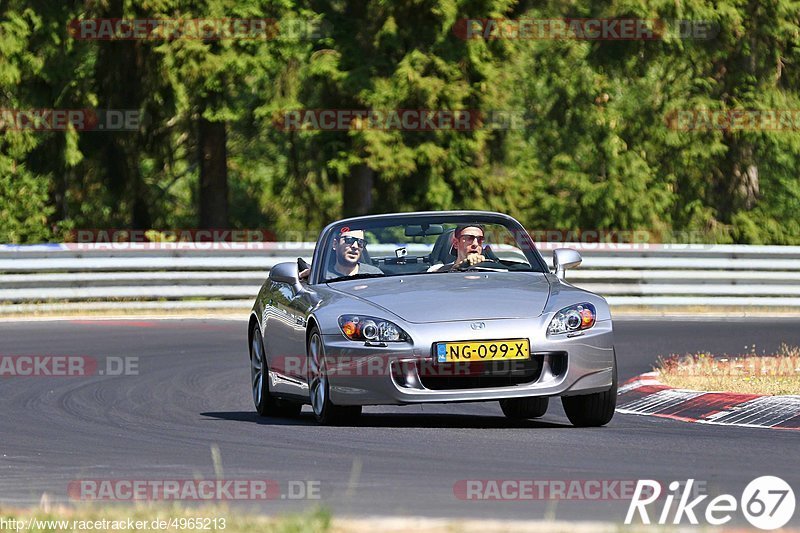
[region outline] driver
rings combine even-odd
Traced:
[[[487,260],[483,254],[484,230],[482,226],[478,225],[465,225],[458,225],[454,231],[452,239],[452,248],[455,252],[457,256],[454,262],[429,269],[429,272],[441,272],[454,271],[463,266],[472,266]]]

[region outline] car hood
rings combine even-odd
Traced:
[[[385,309],[411,323],[536,317],[542,314],[550,293],[550,286],[544,274],[532,272],[466,272],[462,273],[445,273],[387,277],[335,282],[327,285],[331,290],[357,298]]]

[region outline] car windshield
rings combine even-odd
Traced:
[[[411,217],[404,219],[365,219],[363,223],[352,220],[334,227],[327,237],[322,260],[325,268],[320,280],[327,282],[373,277],[442,273],[470,270],[513,272],[544,272],[543,265],[529,237],[523,228],[504,218],[490,217],[466,217],[461,215],[450,217]]]

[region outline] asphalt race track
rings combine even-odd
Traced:
[[[245,323],[233,320],[133,320],[124,321],[61,321],[0,323],[0,355],[87,355],[102,362],[110,357],[137,357],[138,374],[77,377],[0,377],[0,505],[37,504],[45,491],[53,501],[67,500],[70,481],[89,479],[133,480],[215,478],[212,447],[219,448],[224,479],[275,479],[285,497],[292,481],[317,481],[321,500],[276,499],[236,504],[267,513],[294,511],[322,503],[339,515],[411,515],[482,518],[623,520],[630,499],[539,501],[480,501],[460,499],[454,489],[460,480],[638,480],[698,480],[711,496],[728,492],[738,498],[747,483],[758,476],[777,475],[789,482],[800,497],[800,433],[792,431],[711,426],[620,414],[605,428],[581,429],[570,426],[558,401],[552,401],[548,414],[538,421],[516,422],[504,418],[497,403],[368,408],[356,427],[317,427],[306,406],[300,420],[257,418],[251,402]],[[733,354],[776,349],[782,341],[800,346],[800,319],[732,319],[724,321],[618,321],[614,326],[621,381],[649,370],[658,355],[703,350]],[[798,527],[799,510],[790,524]],[[655,521],[660,505],[650,514]]]

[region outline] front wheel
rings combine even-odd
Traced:
[[[350,422],[361,414],[362,406],[339,406],[332,403],[330,397],[330,387],[327,367],[322,340],[316,327],[310,332],[308,344],[308,377],[309,399],[317,422],[323,425],[337,425]]]
[[[614,364],[612,372],[612,384],[609,390],[586,395],[561,397],[561,400],[565,413],[572,424],[579,427],[598,427],[607,424],[613,417],[616,405],[618,388],[617,377],[616,358],[614,358]]]

